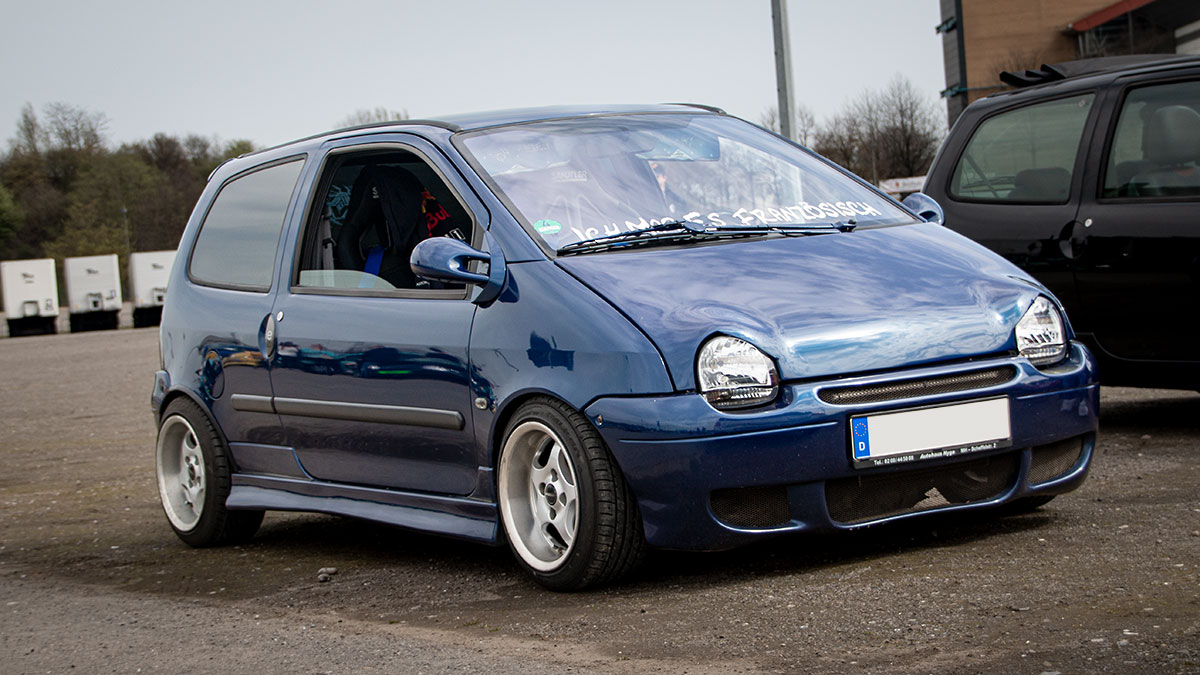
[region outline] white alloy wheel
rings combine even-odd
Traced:
[[[568,451],[559,437],[546,424],[529,419],[513,429],[506,440],[500,456],[498,486],[504,528],[516,552],[528,566],[541,572],[551,572],[564,564],[573,549],[579,525],[579,501],[578,478]]]
[[[161,426],[158,437],[156,457],[158,487],[164,510],[171,524],[179,531],[186,532],[195,528],[203,514],[207,481],[203,450],[193,427],[183,416],[176,414],[168,417]]]

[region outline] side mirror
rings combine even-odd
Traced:
[[[436,237],[424,240],[415,247],[410,257],[410,266],[415,274],[434,281],[471,284],[483,287],[473,301],[479,305],[498,297],[506,276],[506,268],[503,257],[490,234],[485,232],[487,247],[496,253],[492,254],[474,248],[465,242],[451,237]],[[486,273],[473,272],[468,269],[470,261],[479,261],[487,265]]]
[[[902,204],[911,211],[928,222],[940,224],[944,224],[945,217],[942,207],[932,198],[921,192],[917,192],[911,194],[902,201]]]

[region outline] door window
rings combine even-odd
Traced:
[[[416,277],[409,264],[412,249],[429,237],[446,236],[470,241],[474,221],[435,169],[416,154],[405,151],[374,151],[332,157],[319,184],[324,186],[317,199],[305,238],[295,284],[302,288],[364,291],[463,289],[462,285],[441,284]]]
[[[205,217],[191,254],[188,271],[191,279],[199,284],[262,291],[269,290],[273,275],[275,256],[288,206],[303,164],[302,159],[276,165],[237,177],[222,187]]]
[[[955,199],[996,202],[1062,204],[1068,201],[1073,171],[1084,127],[1094,99],[1093,93],[1031,105],[999,114],[983,122],[975,132],[958,162],[951,180],[950,193]]]
[[[1122,106],[1107,162],[1102,197],[1121,197],[1147,198],[1160,197],[1200,196],[1200,80],[1147,86],[1130,91]]]

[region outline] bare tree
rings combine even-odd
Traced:
[[[860,152],[863,146],[861,126],[857,117],[850,110],[843,110],[821,125],[814,135],[814,149],[823,156],[857,174],[861,175],[864,171],[861,161]]]
[[[882,121],[882,128],[876,144],[884,167],[889,175],[882,178],[920,176],[927,172],[944,132],[941,116],[928,98],[921,95],[908,79],[897,74],[878,97]]]
[[[795,114],[794,127],[796,134],[796,141],[802,145],[808,146],[813,139],[814,133],[817,127],[814,115],[810,109],[802,104],[796,104],[794,108]],[[781,128],[777,105],[771,105],[763,111],[759,118],[760,125],[776,133],[780,133]]]
[[[839,113],[819,127],[814,136],[814,147],[818,152],[855,173],[875,183],[888,178],[916,176],[925,173],[945,131],[935,102],[918,91],[908,79],[898,74],[882,91],[867,90],[845,105]]]
[[[375,123],[410,119],[406,109],[396,111],[380,105],[372,109],[359,109],[336,124],[338,128],[358,126]]]
[[[93,153],[104,148],[104,129],[107,125],[106,115],[89,111],[81,107],[59,102],[47,104],[44,111],[46,119],[45,130],[56,146],[69,150]]]

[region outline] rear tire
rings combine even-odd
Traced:
[[[160,500],[169,523],[179,538],[193,547],[204,547],[247,540],[256,532],[264,517],[264,511],[230,510],[224,505],[231,489],[231,464],[224,440],[201,408],[190,400],[180,397],[171,402],[164,412],[159,428],[156,450],[156,471]]]
[[[575,590],[615,581],[632,571],[643,558],[646,546],[636,500],[598,433],[584,416],[555,399],[537,398],[521,406],[508,424],[497,467],[498,500],[503,530],[519,563],[543,586],[556,591]]]

